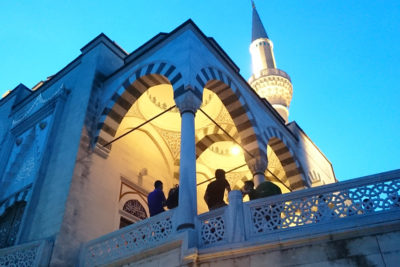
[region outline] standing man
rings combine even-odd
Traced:
[[[217,169],[215,173],[216,180],[212,182],[208,185],[204,196],[204,200],[205,200],[208,206],[209,210],[216,209],[225,206],[226,204],[223,199],[225,190],[226,189],[229,193],[231,190],[230,186],[228,182],[225,177],[225,171],[221,169]]]
[[[256,199],[258,198],[256,190],[254,188],[254,182],[249,180],[247,181],[245,181],[243,190],[242,191],[243,197],[247,194],[249,195],[249,199],[252,200]]]
[[[166,200],[165,196],[163,192],[163,184],[160,180],[156,180],[154,184],[155,189],[148,196],[148,205],[150,213],[150,217],[154,216],[164,211],[164,206],[166,206]]]

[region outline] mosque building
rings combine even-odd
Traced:
[[[161,266],[265,266],[268,261],[274,266],[341,264],[352,266],[358,262],[381,266],[400,261],[399,247],[389,245],[400,240],[400,170],[341,183],[336,180],[332,164],[295,121],[289,120],[289,108],[294,90],[289,75],[277,67],[272,44],[253,3],[252,32],[250,47],[252,74],[248,80],[242,77],[236,65],[214,39],[205,35],[190,19],[169,33],[160,33],[129,54],[102,33],[83,47],[79,56],[57,73],[30,89],[21,84],[0,99],[0,266]],[[150,218],[147,197],[157,179],[163,182],[165,192],[179,184],[179,206]],[[224,197],[229,206],[209,211],[203,198],[207,185],[213,180],[216,169],[224,169],[232,191]],[[282,195],[251,201],[239,191],[249,179],[257,185],[267,180],[280,187]],[[357,248],[357,242],[367,247]]]

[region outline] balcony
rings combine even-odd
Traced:
[[[269,68],[268,69],[264,69],[259,72],[261,73],[257,73],[257,75],[254,74],[249,78],[248,83],[251,84],[257,79],[264,76],[280,76],[289,80],[290,81],[291,81],[290,76],[285,72],[279,69]]]
[[[282,242],[282,240],[293,240],[319,234],[336,233],[368,227],[400,221],[400,170],[389,172],[304,190],[243,203],[240,191],[232,191],[229,195],[230,205],[198,216],[195,230],[197,237],[194,245],[200,253],[210,251],[229,249],[264,244]],[[140,253],[180,240],[184,243],[181,236],[175,230],[174,209],[158,215],[86,243],[81,250],[80,266],[91,266],[109,264],[129,263],[129,258]]]

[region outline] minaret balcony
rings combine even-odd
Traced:
[[[262,70],[258,73],[253,74],[248,80],[249,84],[252,84],[255,80],[261,78],[259,77],[274,76],[279,76],[287,79],[291,82],[290,76],[285,72],[282,70],[274,68],[267,68],[269,69],[264,69]]]

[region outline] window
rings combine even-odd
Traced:
[[[122,210],[122,215],[120,218],[120,223],[119,228],[122,228],[129,225],[134,223],[137,221],[145,219],[148,217],[147,213],[145,209],[139,201],[135,199],[131,199],[126,202],[125,203]]]
[[[20,202],[17,202],[7,209],[4,214],[0,218],[0,248],[12,246],[15,244],[16,239],[19,229],[24,211],[26,204],[25,200]]]
[[[139,201],[135,199],[131,200],[129,200],[124,204],[123,209],[125,211],[136,217],[137,217],[142,220],[147,218],[147,214],[146,211]]]

